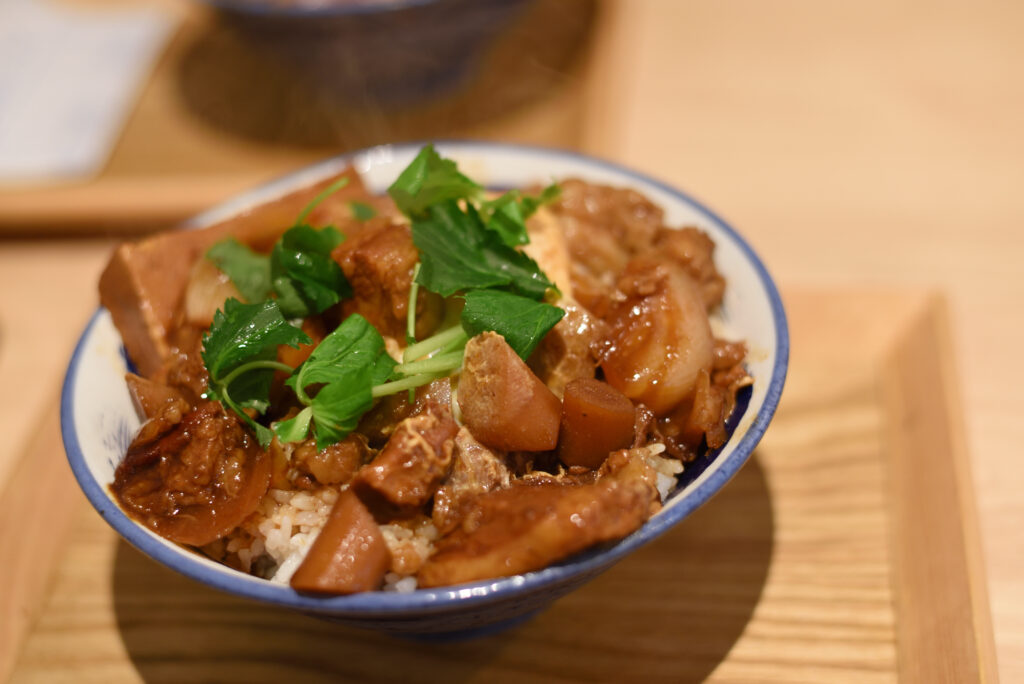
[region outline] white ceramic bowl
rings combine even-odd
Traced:
[[[403,594],[379,592],[324,598],[302,595],[284,586],[239,573],[168,541],[124,515],[109,491],[115,469],[139,425],[123,376],[129,363],[107,310],[98,310],[84,331],[69,364],[61,401],[62,430],[68,458],[78,482],[97,511],[129,542],[155,560],[205,584],[240,596],[305,611],[354,625],[397,633],[446,635],[484,633],[522,618],[590,579],[638,547],[653,540],[695,510],[728,482],[750,455],[766,429],[778,403],[787,370],[789,339],[782,303],[769,274],[748,244],[726,222],[679,190],[618,165],[566,151],[514,145],[474,142],[446,142],[436,144],[442,155],[456,159],[465,174],[493,188],[509,188],[574,176],[601,183],[636,188],[664,209],[669,226],[695,225],[708,232],[717,244],[715,259],[728,284],[720,316],[731,333],[748,342],[748,368],[755,381],[738,406],[730,439],[721,449],[689,465],[663,509],[634,533],[617,543],[536,572],[490,581]],[[201,227],[321,179],[353,163],[373,191],[383,192],[419,150],[419,143],[377,147],[326,161],[241,195],[190,221],[187,227]]]

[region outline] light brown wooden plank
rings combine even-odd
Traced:
[[[0,593],[0,681],[4,680],[12,668],[20,646],[41,606],[59,557],[63,552],[68,532],[72,524],[72,511],[81,509],[82,498],[64,457],[57,417],[55,410],[49,412],[38,426],[28,449],[22,453],[6,484],[0,491],[0,556],[3,560],[2,581],[3,589]]]
[[[946,304],[937,298],[930,300],[906,325],[900,340],[886,360],[881,377],[886,411],[888,464],[893,531],[893,576],[898,614],[898,647],[901,679],[908,682],[997,682],[995,653],[973,491],[962,426],[962,414],[956,389]]]

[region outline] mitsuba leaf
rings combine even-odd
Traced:
[[[559,185],[552,184],[548,186],[537,196],[524,195],[518,190],[510,190],[496,199],[481,203],[480,211],[485,220],[486,227],[498,234],[506,245],[513,247],[528,244],[529,240],[525,221],[541,206],[556,200],[560,193]]]
[[[505,244],[497,233],[486,229],[475,208],[469,206],[464,209],[455,201],[449,200],[430,207],[428,218],[412,221],[413,240],[421,255],[421,268],[416,280],[426,288],[443,296],[449,296],[457,292],[480,288],[506,288],[533,299],[542,299],[553,284],[529,256]]]
[[[389,188],[388,192],[399,209],[412,219],[424,217],[431,206],[448,200],[471,199],[479,197],[483,188],[459,172],[454,161],[442,158],[436,151],[433,146],[428,144],[422,148],[416,157]]]
[[[257,253],[233,238],[228,238],[212,246],[206,253],[206,257],[228,276],[244,299],[250,303],[257,303],[269,297],[271,292],[270,260],[268,256]]]
[[[210,377],[207,390],[208,398],[219,401],[232,410],[253,430],[262,446],[266,447],[272,438],[270,430],[255,422],[243,409],[254,409],[262,414],[269,405],[269,394],[274,368],[261,367],[261,363],[274,361],[278,345],[297,346],[313,342],[303,331],[289,324],[284,318],[275,300],[266,300],[257,304],[244,304],[233,298],[226,301],[223,310],[216,311],[211,329],[203,338],[202,358]]]
[[[311,407],[306,407],[291,419],[280,421],[274,425],[274,432],[281,442],[286,443],[303,441],[307,437],[313,412]]]
[[[492,202],[483,204],[481,208],[485,211],[489,211],[490,215],[486,222],[486,227],[499,235],[504,243],[511,247],[528,244],[529,239],[521,205],[511,191]]]
[[[372,375],[370,368],[352,369],[349,376],[321,389],[313,399],[311,404],[314,429],[318,449],[345,439],[357,426],[362,415],[372,407],[373,401],[371,391],[372,383],[369,379]]]
[[[203,338],[202,358],[210,376],[211,386],[218,384],[231,372],[245,363],[275,358],[277,345],[287,345],[297,348],[302,344],[309,344],[313,341],[300,329],[287,323],[276,301],[268,300],[255,304],[245,304],[232,298],[226,301],[223,310],[216,311],[211,329]]]
[[[311,385],[343,381],[351,377],[351,368],[370,368],[370,380],[374,383],[383,382],[389,377],[396,362],[386,353],[384,340],[380,334],[365,318],[358,314],[352,314],[317,346],[307,360],[285,383],[299,391]]]
[[[365,203],[353,200],[349,202],[349,205],[353,215],[358,221],[366,221],[373,218],[378,214],[375,208]]]
[[[429,218],[412,221],[412,239],[420,253],[421,268],[416,281],[428,289],[445,297],[468,288],[483,288],[508,285],[510,281],[509,276],[497,269],[492,268],[482,256],[486,233],[474,210],[462,211],[454,201],[449,201],[431,208]]]
[[[309,387],[321,386],[310,402],[315,433],[319,446],[342,440],[358,423],[360,416],[372,406],[371,390],[374,385],[384,383],[390,376],[396,363],[386,352],[384,341],[379,332],[362,316],[353,314],[319,344],[307,360],[286,382],[304,402]]]
[[[544,188],[538,196],[534,196],[526,195],[521,197],[520,202],[523,211],[526,217],[530,216],[541,206],[554,202],[561,194],[561,187],[556,183],[552,183]]]
[[[331,257],[331,252],[345,237],[332,226],[319,230],[307,225],[298,225],[288,230],[274,246],[270,259],[270,266],[272,285],[277,295],[282,312],[289,318],[299,318],[322,312],[342,299],[352,295],[352,290],[341,268]]]
[[[465,304],[461,316],[461,322],[468,335],[474,336],[486,331],[494,331],[503,336],[508,344],[525,361],[551,328],[561,320],[565,313],[561,308],[503,291],[493,290],[473,290],[465,294]]]

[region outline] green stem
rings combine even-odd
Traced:
[[[457,341],[463,343],[468,340],[468,336],[461,325],[455,325],[422,341],[407,347],[403,354],[403,361],[408,362],[414,361],[431,354]]]
[[[299,215],[296,221],[296,225],[301,225],[313,210],[324,200],[331,195],[347,185],[349,181],[349,177],[343,177],[338,179],[322,191],[309,202]]]
[[[445,377],[446,373],[443,372],[439,373],[424,373],[416,375],[374,386],[371,391],[372,398],[378,398],[394,394],[419,387],[439,378]]]
[[[414,267],[407,309],[407,325],[406,338],[407,346],[414,346],[416,341],[415,334],[416,305],[418,296],[419,285],[417,279],[421,267],[421,263],[417,262]]]
[[[461,365],[464,356],[464,352],[460,350],[443,354],[439,354],[423,360],[409,362],[398,365],[393,369],[396,373],[407,376],[423,373],[430,373],[449,372]]]
[[[230,385],[239,375],[252,370],[268,369],[279,370],[290,374],[294,369],[290,366],[281,362],[270,360],[261,360],[243,364],[239,366],[218,382],[222,387],[225,392]]]

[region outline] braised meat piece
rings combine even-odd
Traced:
[[[607,335],[607,327],[602,320],[593,315],[579,304],[564,304],[565,315],[548,333],[533,352],[528,361],[528,365],[556,396],[562,397],[566,384],[579,378],[593,378],[597,364],[597,352],[600,341]]]
[[[300,477],[311,481],[295,483],[312,489],[317,485],[345,484],[351,481],[362,465],[369,460],[372,454],[365,437],[357,433],[352,433],[343,441],[318,449],[315,439],[308,439],[297,446],[292,453],[292,461]]]
[[[354,485],[359,489],[372,491],[394,506],[406,509],[419,507],[427,503],[448,471],[452,460],[453,439],[458,429],[449,405],[429,407],[421,413],[405,419],[400,423],[380,453],[358,472]]]
[[[340,265],[353,289],[354,297],[343,302],[344,314],[360,313],[385,336],[401,337],[405,334],[410,290],[414,268],[419,259],[419,253],[413,242],[410,227],[406,224],[392,222],[384,217],[369,220],[355,236],[342,242],[331,255]],[[441,311],[441,300],[422,288],[417,301],[417,335],[424,335],[437,324]]]
[[[707,311],[711,311],[721,303],[725,289],[725,280],[717,270],[713,260],[715,244],[705,232],[693,227],[682,228],[677,230],[663,227],[658,232],[653,248],[656,253],[663,255],[681,265],[692,279],[697,283]]]
[[[511,575],[539,569],[598,543],[621,538],[637,529],[650,515],[659,495],[644,470],[645,465],[637,460],[593,484],[573,485],[542,484],[520,485],[488,492],[477,497],[468,508],[460,526],[437,543],[435,552],[418,573],[418,584],[423,587],[443,586]]]
[[[230,532],[255,510],[269,487],[271,475],[271,459],[249,434],[236,415],[225,412],[216,402],[205,402],[161,435],[152,435],[143,430],[129,448],[125,457],[116,470],[112,489],[125,511],[161,535],[176,542],[200,546],[211,542]]]
[[[367,437],[371,447],[377,448],[383,447],[401,422],[408,417],[428,411],[438,412],[449,411],[452,403],[451,390],[451,382],[447,377],[416,388],[414,403],[410,403],[406,393],[395,394],[384,397],[369,411],[360,420],[357,431]]]
[[[658,230],[663,224],[663,211],[640,193],[631,189],[617,188],[585,182],[578,179],[570,179],[560,183],[561,195],[551,209],[561,217],[573,259],[584,265],[594,273],[609,273],[612,277],[619,272],[631,256],[645,250],[651,245]]]
[[[464,505],[481,493],[509,486],[511,474],[503,460],[476,440],[468,429],[464,427],[458,431],[454,441],[454,456],[452,470],[448,478],[435,494],[432,514],[433,522],[439,533],[444,534],[453,529],[462,515]]]
[[[667,414],[683,401],[693,396],[699,373],[711,368],[713,339],[700,295],[694,282],[679,266],[670,261],[651,257],[633,258],[616,284],[623,295],[606,318],[610,330],[600,354],[600,364],[608,383],[636,402],[645,403],[658,417]]]

